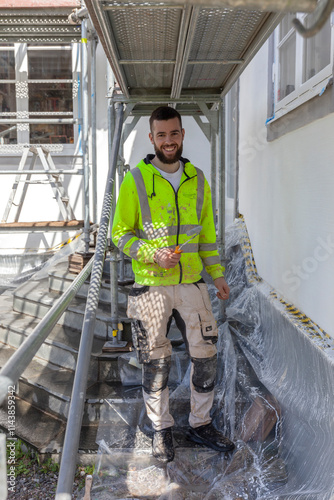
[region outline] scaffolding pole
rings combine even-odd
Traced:
[[[84,230],[83,239],[85,246],[85,253],[89,253],[90,231],[89,194],[89,177],[90,173],[89,166],[88,141],[88,62],[87,39],[87,20],[83,18],[81,26],[81,44],[82,66],[82,141],[83,159],[84,181]]]
[[[217,153],[216,149],[217,145],[216,137],[216,132],[212,126],[210,126],[210,132],[211,154],[211,188],[212,204],[213,210],[214,222],[216,225],[216,218],[217,202],[216,197],[217,199],[216,178],[216,171]]]
[[[115,126],[116,130],[110,155],[112,160],[109,168],[104,197],[95,254],[88,293],[85,313],[73,386],[68,420],[66,430],[56,494],[56,500],[71,500],[78,448],[86,395],[86,390],[90,360],[93,342],[97,307],[98,307],[100,287],[109,226],[118,153],[123,123],[123,104],[116,104],[116,111],[117,117]]]
[[[239,108],[240,86],[240,80],[238,80],[237,85],[237,89],[235,103],[235,107],[236,111],[235,115],[236,123],[236,148],[235,169],[234,195],[234,218],[239,218]]]
[[[91,155],[92,173],[92,214],[93,222],[96,223],[97,221],[97,160],[96,137],[96,71],[96,57],[97,39],[94,35],[91,41],[91,123],[92,145]]]
[[[225,266],[226,257],[225,252],[225,176],[225,103],[222,99],[219,109],[219,159],[218,182],[218,249],[222,266]],[[225,302],[222,300],[219,301],[219,314],[218,321],[222,322],[225,316]]]

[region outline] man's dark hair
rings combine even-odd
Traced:
[[[181,128],[182,130],[182,121],[181,116],[178,111],[177,112],[174,108],[167,106],[161,106],[154,110],[151,115],[149,120],[151,133],[153,132],[153,123],[155,120],[160,121],[165,121],[177,117],[179,120]]]

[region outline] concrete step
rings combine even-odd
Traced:
[[[63,293],[71,284],[77,275],[68,272],[68,264],[66,263],[60,263],[49,272],[49,290],[54,292]],[[101,284],[99,298],[99,302],[108,305],[110,304],[110,283],[106,282],[106,278],[103,278]],[[127,301],[127,296],[129,292],[129,287],[119,287],[118,301],[120,306],[126,309]],[[87,298],[90,281],[88,279],[82,286],[77,294],[77,297]]]
[[[36,356],[59,367],[74,371],[76,366],[81,335],[80,331],[61,325],[55,325],[55,326],[43,343],[37,352]],[[38,324],[40,320],[36,318],[13,311],[11,307],[12,303],[12,298],[8,296],[0,296],[0,343],[5,344],[16,349],[20,346]],[[94,337],[93,341],[92,354],[90,359],[89,378],[95,381],[120,381],[118,365],[118,357],[120,353],[103,353],[102,348],[105,342],[104,340]]]
[[[61,452],[63,445],[66,427],[66,422],[49,413],[44,411],[30,403],[16,396],[15,403],[15,436],[23,440],[30,445],[37,449],[40,454],[52,454]],[[79,445],[79,450],[87,452],[97,452],[98,446],[96,443],[96,438],[99,425],[97,421],[88,425],[83,425],[81,429]],[[4,430],[8,430],[8,413],[3,405],[0,409],[0,427]]]
[[[65,422],[57,417],[38,408],[16,396],[15,401],[15,436],[20,438],[37,449],[41,453],[59,453],[62,447],[65,431]],[[0,427],[6,430],[8,429],[8,416],[5,406],[0,406]]]
[[[37,352],[36,356],[46,361],[48,361],[60,367],[75,370],[81,334],[80,332],[69,327],[58,325],[55,326]],[[0,296],[0,342],[1,342],[17,349],[25,340],[41,320],[12,310],[12,298],[8,297]],[[94,338],[93,343],[90,377],[94,378],[97,377],[97,369],[98,357],[102,352],[102,348],[105,340]]]
[[[30,364],[23,373],[17,385],[17,395],[22,399],[32,404],[38,408],[59,418],[65,420],[68,416],[74,376],[74,371],[62,368],[37,357],[34,357]],[[125,388],[117,381],[105,382],[90,378],[87,383],[87,390],[83,424],[88,425],[92,422],[98,422],[99,418],[99,408],[104,399],[109,397],[117,400],[124,398],[124,394],[127,389],[130,393],[130,400],[134,394],[141,391],[139,385],[133,389]],[[16,350],[4,344],[0,344],[0,366],[1,368]]]
[[[36,318],[43,318],[55,302],[59,297],[58,293],[49,291],[49,285],[48,278],[37,280],[30,280],[19,287],[13,292],[13,307],[14,311],[32,316]],[[63,315],[58,321],[58,324],[63,325],[81,331],[83,322],[86,304],[86,300],[75,297]],[[106,340],[108,335],[108,325],[110,325],[110,306],[105,304],[99,304],[96,314],[95,328],[94,332],[96,337]],[[125,309],[120,306],[120,316],[124,325],[123,336],[123,340],[131,340],[130,321],[125,314]]]

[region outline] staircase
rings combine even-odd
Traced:
[[[89,283],[86,282],[58,323],[42,345],[31,363],[21,376],[16,389],[16,435],[33,445],[41,452],[59,452],[62,446],[69,407],[87,295]],[[2,367],[9,358],[31,332],[61,294],[77,276],[67,272],[67,262],[62,262],[50,269],[47,277],[38,280],[33,278],[21,285],[11,294],[0,295],[0,366]],[[96,321],[92,355],[90,362],[89,376],[80,445],[83,450],[96,450],[95,438],[99,420],[99,409],[104,397],[122,397],[123,390],[118,371],[118,353],[106,354],[102,353],[102,348],[107,338],[108,325],[110,321],[110,300],[109,284],[103,279],[100,295],[100,301]],[[128,289],[124,286],[119,294],[121,316],[125,316],[125,306]],[[5,404],[0,409],[0,426],[7,429],[7,414]],[[124,326],[123,337],[126,341],[131,339],[130,326],[127,322]]]
[[[59,453],[62,447],[68,414],[89,284],[88,280],[81,288],[77,295],[38,351],[33,360],[21,376],[16,388],[16,425],[15,434],[38,449],[40,453]],[[79,449],[87,451],[97,450],[96,437],[100,421],[100,414],[106,398],[122,408],[129,407],[136,413],[142,411],[143,407],[141,392],[141,370],[136,364],[134,354],[127,354],[123,361],[124,353],[103,353],[102,348],[108,337],[108,326],[110,326],[110,286],[107,274],[104,273],[100,292],[99,305],[96,316],[94,341],[90,363],[84,414]],[[68,272],[68,262],[61,262],[49,269],[47,276],[39,279],[32,278],[20,286],[13,293],[0,294],[0,368],[5,363],[33,330],[44,315],[77,276]],[[122,340],[131,340],[130,322],[126,317],[126,308],[129,286],[121,286],[119,290],[119,314],[123,321],[124,329],[122,333]],[[171,379],[179,382],[184,374],[188,361],[182,348],[175,359]],[[6,406],[6,401],[0,409],[0,426],[6,430],[8,424]],[[180,344],[180,334],[173,326],[170,333],[175,345]],[[127,379],[122,382],[119,366]],[[130,262],[126,262],[126,272],[129,276]],[[121,417],[113,422],[117,427],[117,421],[122,422]],[[135,384],[129,387],[129,381]]]

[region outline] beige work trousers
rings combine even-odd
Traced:
[[[218,330],[212,309],[206,283],[184,284],[165,286],[143,286],[135,283],[128,300],[127,316],[134,319],[139,327],[139,335],[134,338],[134,343],[140,363],[172,356],[172,350],[171,342],[167,337],[169,321],[174,316],[176,323],[182,334],[188,352],[192,360],[198,358],[213,358],[217,352],[215,345],[217,340]],[[169,411],[169,391],[167,387],[161,391],[148,394],[143,390],[143,395],[148,417],[152,420],[153,430],[160,430],[174,425],[174,420]],[[210,412],[213,403],[214,391],[206,392],[197,392],[192,382],[193,366],[192,362],[190,382],[191,398],[191,409],[189,417],[189,424],[194,428],[211,422]]]

